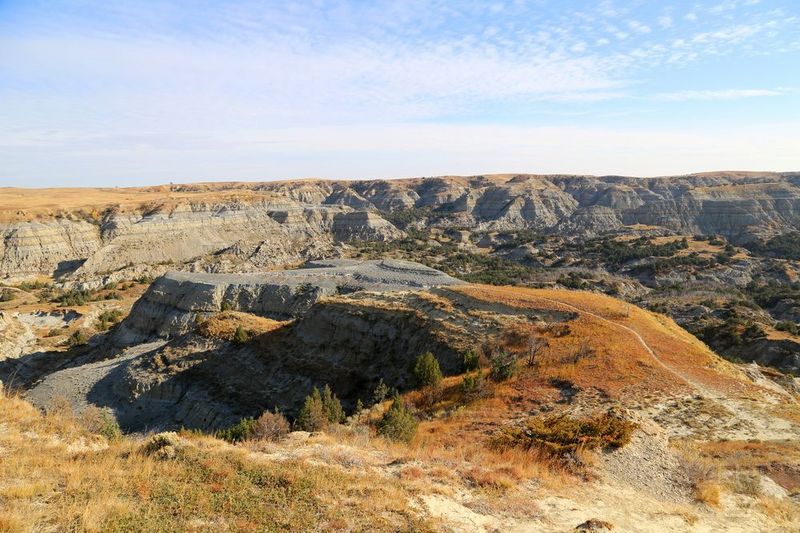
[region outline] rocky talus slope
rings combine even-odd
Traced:
[[[121,190],[92,190],[73,195],[55,190],[39,193],[64,197],[63,207],[53,207],[53,201],[38,198],[35,191],[0,189],[0,240],[0,275],[11,278],[41,274],[69,274],[71,279],[87,282],[123,269],[128,277],[144,267],[170,262],[194,262],[197,270],[246,271],[330,255],[337,242],[353,240],[389,240],[403,234],[385,218],[398,210],[416,209],[425,214],[435,214],[436,225],[488,230],[529,228],[587,236],[633,224],[657,226],[686,234],[720,234],[737,243],[798,227],[800,208],[800,175],[788,173],[719,173],[660,178],[506,175],[353,182],[309,181],[250,184],[209,184]]]

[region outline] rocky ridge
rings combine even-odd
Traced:
[[[91,205],[54,210],[35,205],[24,211],[19,190],[5,190],[21,206],[12,213],[0,213],[0,237],[0,274],[8,279],[42,274],[66,276],[64,280],[91,283],[100,277],[113,280],[113,273],[124,269],[129,277],[134,270],[170,262],[194,264],[194,269],[210,271],[252,270],[332,255],[338,242],[354,240],[391,240],[403,235],[388,219],[399,210],[416,210],[434,226],[482,230],[533,229],[589,236],[631,225],[656,226],[684,234],[720,234],[735,244],[800,227],[800,175],[793,173],[715,173],[662,178],[508,175],[341,182],[314,180],[290,182],[185,185],[154,193],[152,189],[129,189],[128,204],[113,203],[118,199],[101,191]],[[223,259],[232,257],[238,260],[227,264]],[[141,206],[135,202],[138,194],[143,198]],[[203,260],[220,255],[223,260]]]

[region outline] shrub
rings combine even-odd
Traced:
[[[253,435],[256,429],[257,423],[251,416],[247,418],[244,418],[235,424],[227,428],[220,430],[215,433],[216,437],[227,441],[233,443],[241,442],[250,439]]]
[[[474,351],[469,351],[464,354],[463,362],[464,372],[470,372],[476,370],[480,368],[480,355]]]
[[[491,368],[490,377],[496,381],[504,381],[514,376],[517,370],[517,356],[512,353],[504,351],[496,351],[491,358]]]
[[[71,306],[81,306],[86,304],[90,299],[91,295],[89,291],[83,290],[69,290],[57,297],[55,301],[62,307]]]
[[[11,289],[5,288],[0,291],[0,302],[7,302],[11,301],[15,299],[15,293],[16,292]]]
[[[345,417],[343,409],[340,402],[331,389],[330,386],[326,384],[321,395],[321,399],[324,413],[329,423],[341,423]]]
[[[386,400],[389,395],[389,387],[384,383],[383,379],[381,379],[373,392],[372,401],[373,404],[377,404],[381,403]]]
[[[122,438],[122,431],[116,419],[108,412],[93,406],[86,409],[81,416],[81,424],[89,432],[101,435],[110,441],[115,441]]]
[[[781,331],[787,332],[794,335],[798,335],[800,333],[800,329],[795,322],[789,321],[781,321],[776,323],[775,328],[776,330]]]
[[[146,455],[162,460],[175,459],[182,446],[181,438],[174,432],[163,432],[152,436],[142,448],[142,452]]]
[[[68,345],[71,347],[82,346],[88,344],[89,337],[87,333],[82,329],[78,329],[70,335],[68,341]]]
[[[311,432],[323,430],[327,425],[328,419],[319,390],[314,386],[311,394],[305,398],[304,404],[299,413],[296,422],[298,429]]]
[[[233,337],[233,342],[236,344],[244,344],[248,342],[249,338],[248,334],[241,324],[239,326],[238,324]]]
[[[228,311],[232,308],[230,303],[226,301],[223,301],[220,307],[221,311]]]
[[[405,442],[409,442],[415,435],[418,423],[415,417],[404,404],[399,396],[395,396],[391,406],[384,414],[378,424],[378,433],[382,436],[391,440]]]
[[[118,309],[104,310],[98,317],[96,324],[97,329],[101,331],[105,331],[115,324],[121,319],[122,315],[122,311]]]
[[[430,352],[426,352],[418,357],[414,369],[414,373],[419,384],[424,387],[437,388],[443,379],[439,363],[435,356]]]
[[[573,418],[566,415],[558,415],[547,417],[536,417],[528,420],[524,427],[506,428],[492,441],[498,447],[517,447],[527,449],[535,448],[556,455],[565,455],[581,449],[618,448],[628,443],[635,428],[635,424],[614,414],[606,413],[598,416],[583,418]]]
[[[281,413],[276,410],[273,412],[266,411],[256,420],[251,437],[254,439],[276,441],[289,433],[290,429],[289,423]]]
[[[477,398],[481,396],[485,393],[486,387],[483,374],[480,370],[476,370],[473,372],[469,373],[464,376],[461,386],[462,393],[469,399]]]

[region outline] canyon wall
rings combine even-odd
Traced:
[[[162,193],[165,199],[179,193],[180,200],[152,202],[153,189],[140,189],[151,200],[136,207],[137,189],[132,189],[125,209],[99,193],[93,196],[94,217],[76,216],[77,209],[42,214],[17,209],[12,216],[0,216],[0,275],[11,279],[35,275],[51,275],[89,283],[115,281],[113,273],[123,271],[129,277],[144,267],[190,262],[197,271],[252,271],[331,255],[337,243],[355,240],[392,240],[404,234],[386,219],[399,209],[411,209],[427,223],[445,227],[497,230],[528,228],[588,237],[626,225],[643,224],[691,234],[721,234],[736,244],[798,228],[800,220],[800,175],[788,173],[716,173],[712,174],[657,178],[510,175],[340,182],[314,180],[276,183],[181,185]]]

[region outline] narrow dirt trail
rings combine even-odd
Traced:
[[[565,302],[541,296],[536,296],[542,300],[591,317],[621,329],[634,336],[655,362],[662,368],[685,383],[703,399],[723,406],[730,415],[732,420],[739,420],[747,428],[731,429],[718,428],[717,436],[735,440],[740,439],[756,438],[770,440],[794,439],[800,437],[800,426],[789,420],[780,420],[758,406],[738,398],[731,397],[723,390],[712,389],[703,384],[698,382],[664,362],[635,329],[602,316],[598,314]]]
[[[544,297],[536,296],[543,300],[554,304],[563,306],[575,312],[584,314],[616,327],[620,328],[633,335],[650,356],[659,366],[704,395],[713,399],[720,399],[725,398],[672,367],[663,361],[636,330],[628,326],[619,323],[595,313],[564,302]]]

